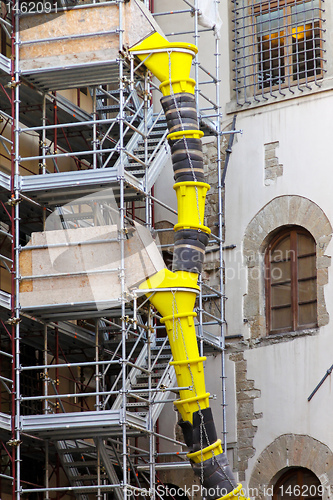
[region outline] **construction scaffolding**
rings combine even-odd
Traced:
[[[164,407],[173,403],[178,393],[188,387],[177,387],[169,343],[161,317],[138,289],[138,283],[161,266],[151,234],[154,224],[154,206],[159,205],[174,215],[175,210],[154,196],[154,184],[170,158],[165,117],[151,97],[158,89],[149,71],[126,49],[159,28],[155,22],[162,17],[185,16],[192,29],[168,35],[192,37],[199,50],[194,62],[196,103],[201,131],[217,138],[218,206],[218,226],[210,241],[219,251],[218,288],[201,279],[196,308],[196,329],[201,356],[212,351],[221,353],[223,448],[227,450],[224,344],[223,214],[222,140],[219,76],[219,39],[215,27],[201,28],[198,1],[178,0],[179,9],[164,11],[157,5],[145,5],[139,0],[114,0],[98,3],[66,3],[61,0],[50,3],[49,11],[38,11],[39,1],[29,11],[14,1],[2,5],[0,73],[1,158],[0,189],[1,216],[0,333],[1,398],[0,409],[1,455],[0,488],[6,498],[29,498],[126,499],[130,492],[155,498],[158,470],[174,467],[189,468],[185,444],[159,429],[158,420]],[[200,62],[200,36],[202,32],[210,33],[215,47],[215,69],[206,69]],[[161,441],[172,443],[175,451],[159,452]],[[112,258],[105,256],[105,245],[112,245]],[[204,306],[215,303],[216,314]]]

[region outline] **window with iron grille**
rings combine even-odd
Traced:
[[[238,104],[264,101],[270,95],[276,97],[294,93],[295,86],[302,90],[319,86],[323,75],[323,44],[324,40],[323,15],[324,11],[323,0],[232,0],[233,4],[234,64],[234,87]]]

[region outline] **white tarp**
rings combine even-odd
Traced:
[[[198,21],[201,26],[209,28],[214,28],[219,39],[220,37],[220,30],[222,25],[222,21],[219,15],[215,0],[198,0],[198,4],[199,14]]]

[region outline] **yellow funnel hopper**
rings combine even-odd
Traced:
[[[163,317],[168,317],[172,314],[175,300],[176,300],[179,311],[188,313],[192,313],[194,307],[196,296],[196,291],[200,289],[197,284],[198,275],[193,273],[178,271],[174,273],[167,269],[163,269],[141,284],[139,288],[142,290],[148,290],[145,292],[150,301]],[[149,293],[149,289],[163,289],[155,292]],[[173,312],[177,314],[177,310]]]
[[[199,275],[184,271],[172,272],[164,268],[140,285],[140,289],[144,290],[150,301],[162,316],[161,322],[166,328],[174,361],[171,363],[175,369],[178,386],[188,388],[180,390],[180,399],[175,403],[183,419],[192,422],[193,412],[209,407],[209,393],[206,394],[203,364],[205,357],[200,357],[196,337],[194,318],[196,314],[193,310],[198,289],[197,280]]]
[[[192,44],[179,42],[171,43],[158,33],[156,32],[130,49],[145,65],[161,82],[160,89],[164,95],[169,95],[172,89],[174,93],[183,92],[194,93],[195,81],[189,77],[193,58],[198,50],[196,46]]]

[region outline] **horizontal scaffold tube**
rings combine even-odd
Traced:
[[[163,94],[161,102],[166,118],[169,131],[168,139],[171,150],[178,209],[178,223],[174,226],[175,242],[173,262],[173,271],[163,269],[141,284],[140,288],[151,291],[146,293],[151,303],[162,316],[161,323],[165,325],[170,344],[178,386],[187,388],[179,391],[181,396],[175,403],[181,417],[179,424],[182,429],[185,441],[189,449],[188,457],[191,462],[194,472],[200,479],[203,487],[207,489],[207,500],[245,498],[240,494],[242,486],[237,484],[217,435],[209,402],[210,393],[206,391],[204,369],[206,358],[200,356],[196,337],[194,305],[199,288],[197,284],[198,274],[202,271],[204,256],[210,230],[204,223],[205,198],[210,186],[205,181],[201,138],[203,134],[199,129],[194,94],[195,81],[189,78],[192,60],[198,49],[194,45],[183,43],[170,43],[158,33],[155,33],[131,49],[161,82],[160,88]]]

